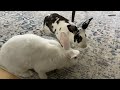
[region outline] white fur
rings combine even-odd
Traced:
[[[52,33],[46,25],[44,25],[43,28],[44,33],[47,35],[53,34]]]
[[[50,70],[58,69],[69,66],[73,65],[74,60],[73,59],[79,55],[79,51],[74,49],[70,48],[67,50],[63,49],[59,43],[55,40],[53,40],[45,39],[39,36],[31,34],[27,34],[23,35],[18,35],[13,37],[6,42],[2,47],[0,51],[0,65],[4,67],[7,70],[15,75],[19,76],[20,77],[29,77],[33,74],[28,70],[30,69],[34,69],[38,74],[41,79],[47,79],[46,72],[52,71]]]
[[[57,38],[60,40],[60,34],[61,32],[65,32],[68,36],[70,41],[70,43],[74,43],[74,37],[73,33],[69,32],[68,27],[67,29],[67,25],[69,25],[69,23],[67,23],[64,21],[60,21],[58,25],[56,22],[58,21],[56,19],[55,23],[52,24],[53,28],[54,31],[56,28],[56,33],[55,33]],[[49,34],[51,33],[48,27],[45,25],[44,28],[45,26],[44,30],[46,30],[46,33]],[[61,29],[61,30],[58,29],[62,28]]]

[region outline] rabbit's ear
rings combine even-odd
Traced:
[[[64,49],[68,50],[70,48],[70,44],[68,35],[64,32],[61,32],[60,35],[60,42],[62,45]]]
[[[90,21],[94,18],[91,18],[87,20],[82,24],[82,29],[84,29],[85,30],[88,26],[90,23]]]

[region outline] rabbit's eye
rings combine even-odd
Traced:
[[[74,57],[74,59],[77,59],[77,57]]]

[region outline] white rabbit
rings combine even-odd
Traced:
[[[73,64],[75,57],[77,57],[79,55],[79,51],[71,48],[70,49],[69,42],[66,38],[66,35],[63,31],[61,34],[61,41],[64,45],[64,49],[63,46],[62,48],[59,42],[55,40],[46,39],[39,36],[33,34],[29,34],[19,35],[13,37],[6,42],[2,47],[0,51],[0,65],[4,67],[4,69],[5,69],[11,73],[17,76],[22,77],[29,77],[33,74],[28,70],[32,69],[39,74],[39,78],[43,79],[47,79],[47,77],[46,72],[53,71],[51,70],[58,69],[69,66],[74,65],[74,62]]]

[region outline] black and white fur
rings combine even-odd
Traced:
[[[31,77],[33,74],[34,73],[30,71],[33,70],[38,73],[39,77],[42,79],[46,79],[47,77],[46,72],[47,72],[51,71],[55,69],[59,69],[64,67],[68,67],[75,64],[76,62],[76,60],[73,60],[79,55],[79,51],[71,48],[70,47],[69,43],[66,37],[66,35],[64,32],[60,34],[61,41],[65,47],[66,48],[62,48],[59,42],[55,40],[46,39],[36,35],[32,34],[19,35],[15,36],[10,39],[4,44],[3,45],[0,51],[0,66],[1,66],[9,72],[21,78],[21,77],[24,78]]]
[[[55,34],[58,40],[61,41],[60,38],[60,34],[61,32],[65,32],[67,34],[67,38],[69,39],[71,47],[73,47],[77,45],[78,46],[81,48],[85,48],[87,46],[86,39],[85,29],[87,28],[89,24],[92,19],[91,17],[90,19],[85,21],[82,25],[81,28],[78,28],[75,24],[64,17],[56,13],[53,13],[49,15],[44,18],[43,30],[46,34],[50,35],[48,34]]]

